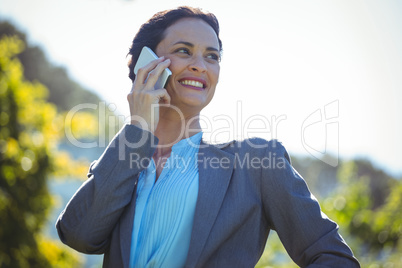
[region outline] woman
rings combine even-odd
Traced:
[[[270,229],[276,230],[291,258],[300,266],[359,267],[357,260],[338,232],[338,226],[321,213],[319,205],[310,193],[304,181],[291,166],[288,154],[280,143],[261,139],[235,141],[217,147],[203,142],[199,118],[200,111],[211,101],[219,78],[219,66],[222,44],[219,38],[219,26],[215,16],[186,6],[159,13],[143,25],[134,39],[129,53],[132,57],[129,66],[133,86],[128,98],[131,115],[131,123],[123,127],[113,140],[99,160],[91,164],[87,180],[74,196],[61,214],[56,225],[61,240],[78,251],[91,254],[104,254],[104,267],[254,267],[263,252]],[[143,46],[149,46],[160,58],[141,68],[135,77],[133,69]],[[167,67],[173,72],[165,88],[153,88],[161,72]]]

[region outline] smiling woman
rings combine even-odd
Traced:
[[[131,124],[125,125],[112,141],[98,161],[91,164],[88,179],[73,197],[58,219],[56,226],[61,240],[66,244],[84,253],[105,254],[103,267],[254,267],[261,256],[270,230],[276,230],[291,258],[300,266],[360,267],[349,247],[338,233],[338,226],[321,212],[319,204],[309,191],[305,182],[291,165],[290,158],[285,149],[279,142],[260,139],[250,139],[219,145],[208,144],[202,140],[203,133],[200,124],[200,112],[212,100],[219,78],[222,43],[219,38],[219,24],[214,15],[194,8],[182,7],[158,13],[142,26],[133,41],[130,51],[129,76],[133,82],[131,90],[127,97],[131,114]],[[144,45],[155,51],[159,58],[139,69],[136,76],[133,70]],[[155,83],[166,67],[173,73],[164,88],[155,88]]]
[[[189,112],[191,117],[197,115],[211,100],[214,94],[218,80],[220,67],[219,64],[219,44],[217,36],[214,30],[205,21],[195,18],[185,18],[178,21],[165,30],[165,38],[157,45],[156,52],[158,56],[163,56],[171,61],[169,67],[172,72],[172,76],[169,81],[166,87],[167,92],[171,98],[171,104],[176,106],[184,113]]]

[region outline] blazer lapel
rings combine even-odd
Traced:
[[[202,142],[198,154],[199,184],[198,196],[194,218],[189,250],[185,267],[195,267],[200,257],[208,237],[219,211],[228,187],[233,170],[235,159],[234,155],[227,153],[212,145],[208,145]]]

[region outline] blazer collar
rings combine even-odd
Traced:
[[[193,226],[188,254],[185,267],[196,267],[198,263],[213,225],[220,209],[222,203],[228,187],[233,170],[235,156],[220,149],[227,146],[231,143],[217,146],[206,144],[202,140],[198,154],[199,184],[199,188],[197,202],[194,217]]]

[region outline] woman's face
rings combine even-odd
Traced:
[[[156,55],[171,59],[171,63],[169,67],[172,73],[166,88],[171,98],[171,104],[179,108],[190,109],[198,112],[210,102],[214,94],[216,86],[218,82],[220,67],[219,62],[220,58],[218,38],[212,27],[202,20],[195,18],[184,18],[167,28],[164,33],[165,37],[158,45],[156,49]]]

